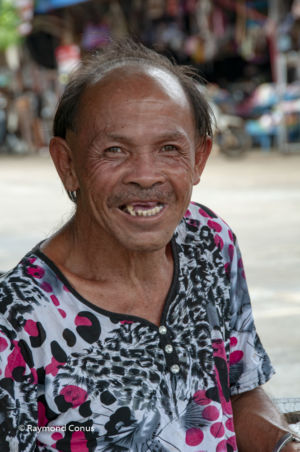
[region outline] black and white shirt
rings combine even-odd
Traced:
[[[0,451],[39,451],[88,452],[97,451],[126,452],[225,452],[237,450],[230,396],[250,390],[266,382],[274,372],[255,330],[242,261],[235,237],[227,225],[206,207],[191,202],[185,216],[174,233],[172,247],[175,265],[173,279],[165,304],[159,327],[142,318],[106,311],[94,305],[77,293],[58,269],[37,247],[25,256],[17,266],[0,279]]]

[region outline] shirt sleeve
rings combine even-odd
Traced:
[[[15,332],[11,329],[9,329],[1,321],[0,328],[0,451],[27,452],[33,452],[36,448],[36,431],[34,431],[37,425],[37,379],[35,371],[31,366],[31,353],[29,348],[23,339],[18,340]]]
[[[269,380],[274,373],[274,371],[269,358],[261,343],[255,327],[249,294],[241,255],[239,247],[235,237],[232,244],[229,247],[228,252],[229,258],[228,271],[230,275],[231,293],[231,326],[230,349],[230,370],[229,374],[231,395],[238,394],[252,389],[263,384]]]

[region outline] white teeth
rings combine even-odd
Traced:
[[[133,216],[136,216],[136,212],[135,214],[134,207],[131,205],[129,205],[126,207],[129,214]]]
[[[157,214],[163,209],[163,205],[160,205],[150,209],[144,210],[134,210],[134,207],[131,205],[127,205],[125,210],[131,215],[134,216],[144,216],[144,217],[148,216],[152,216]]]

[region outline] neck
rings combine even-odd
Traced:
[[[170,243],[161,249],[154,251],[134,251],[126,249],[120,245],[108,240],[96,234],[92,234],[92,228],[80,228],[73,218],[68,224],[53,237],[46,242],[42,248],[43,252],[55,263],[75,289],[86,299],[98,306],[109,311],[138,316],[146,319],[159,326],[164,304],[171,284],[174,266],[172,252]]]

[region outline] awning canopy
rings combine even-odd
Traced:
[[[89,0],[35,0],[35,4],[34,11],[37,13],[45,13],[54,9],[60,8],[88,1]]]

